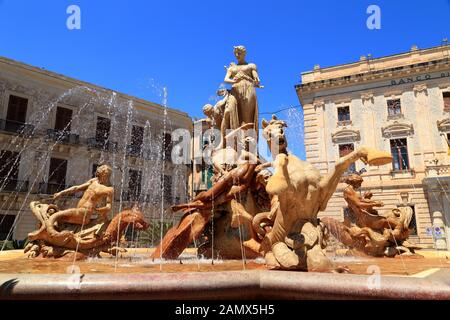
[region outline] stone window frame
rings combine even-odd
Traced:
[[[447,108],[446,110],[445,105],[444,94],[449,94],[450,96],[450,87],[446,87],[448,88],[445,88],[441,90],[442,104],[443,104],[442,106],[442,110],[444,114],[449,113],[450,113],[450,108]]]
[[[403,104],[404,106],[402,94],[403,93],[395,91],[397,92],[392,92],[384,94],[384,101],[386,118],[389,122],[389,120],[394,120],[403,119],[404,117],[404,111]],[[400,109],[401,113],[397,115],[389,115],[389,111],[388,102],[392,100],[400,100]]]
[[[347,97],[345,98],[341,97],[337,97],[334,101],[329,101],[334,105],[336,117],[337,115],[337,109],[343,107],[349,107],[350,114],[352,114],[352,109],[351,105],[354,99],[356,98],[351,98]]]
[[[94,120],[92,129],[93,129],[91,134],[93,138],[94,137],[96,136],[97,128],[98,118],[100,117],[108,119],[111,121],[111,125],[112,124],[112,120],[111,117],[104,113],[95,111],[94,114]],[[113,128],[110,128],[110,130],[109,134],[111,135],[111,129]]]
[[[350,142],[342,142],[336,143],[337,149],[337,154],[338,158],[337,161],[343,157],[347,155],[357,149],[358,146],[357,145],[356,141],[352,141]],[[345,146],[343,145],[352,145],[352,150],[345,155],[341,156],[341,146]],[[356,172],[357,170],[357,165],[356,163],[352,163],[346,171],[348,173]]]
[[[74,133],[78,130],[74,130],[73,123],[74,125],[74,121],[73,120],[79,108],[75,106],[64,103],[57,103],[51,115],[51,119],[50,120],[51,122],[49,130],[50,129],[54,129],[56,124],[56,120],[57,108],[60,107],[72,110],[72,117],[70,133]]]
[[[361,141],[361,138],[360,131],[346,128],[342,128],[331,135],[332,140],[333,144],[340,145],[338,144],[354,143],[354,144]]]
[[[336,107],[337,125],[340,126],[347,126],[352,125],[352,117],[351,104],[349,103],[342,103],[335,105]],[[339,118],[339,109],[342,108],[348,108],[349,114],[349,120],[340,121]]]
[[[393,179],[404,179],[415,178],[416,172],[413,166],[412,158],[414,160],[414,145],[412,140],[413,136],[412,134],[408,135],[404,134],[393,135],[395,136],[384,137],[385,143],[385,150],[391,150],[391,139],[406,139],[407,145],[407,152],[409,167],[407,170],[399,171],[394,170],[392,163],[389,164],[390,168],[390,174]],[[408,176],[401,176],[408,173]]]
[[[395,121],[392,123],[388,124],[385,126],[381,128],[382,137],[385,139],[402,138],[415,136],[414,135],[415,132],[413,124],[411,124],[404,122]]]
[[[1,119],[6,119],[9,101],[11,95],[16,96],[23,98],[28,99],[27,109],[27,113],[25,117],[25,122],[28,123],[29,121],[30,116],[31,112],[30,112],[33,106],[34,102],[33,96],[21,92],[13,91],[15,90],[6,89],[4,95],[2,104],[2,108],[0,116]]]
[[[143,129],[143,143],[145,139],[145,123],[141,123],[143,122],[138,120],[134,119],[136,120],[131,121],[130,126],[130,136],[128,140],[127,138],[126,144],[128,145],[132,144],[132,129],[134,126],[138,127],[142,127]],[[151,124],[150,126],[150,132],[151,130]],[[151,133],[152,135],[152,132]]]

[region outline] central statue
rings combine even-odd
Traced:
[[[246,62],[246,48],[243,46],[234,46],[234,53],[237,60],[237,64],[233,62],[227,67],[225,67],[226,71],[224,82],[232,85],[231,91],[224,88],[217,91],[217,95],[223,98],[214,105],[207,104],[203,107],[203,111],[213,126],[218,128],[221,132],[222,143],[220,147],[223,147],[228,132],[235,130],[240,129],[244,126],[252,126],[256,132],[256,139],[258,136],[258,105],[255,88],[264,88],[260,84],[257,68],[255,64]]]
[[[230,122],[232,125],[231,129],[235,129],[244,124],[251,123],[255,124],[255,131],[258,127],[258,105],[255,87],[261,88],[256,64],[247,62],[245,58],[247,52],[245,46],[234,46],[234,54],[237,60],[237,64],[232,62],[228,68],[226,68],[227,72],[225,77],[224,82],[232,85],[231,93],[232,99],[228,99],[228,103],[227,107],[229,114]]]
[[[251,136],[258,127],[258,106],[255,88],[262,88],[255,64],[245,62],[246,50],[244,46],[235,46],[234,51],[237,61],[226,68],[225,82],[232,85],[231,90],[223,89],[217,92],[222,98],[215,106],[205,105],[203,110],[212,127],[221,129],[221,144],[210,153],[214,174],[212,178],[213,186],[195,196],[191,202],[172,206],[172,210],[183,214],[179,224],[168,231],[154,252],[152,258],[176,259],[188,245],[199,243],[197,254],[208,258],[240,259],[264,257],[268,269],[343,272],[345,268],[335,268],[325,252],[329,232],[325,223],[318,219],[319,212],[324,211],[341,178],[352,164],[360,160],[366,164],[378,166],[393,162],[390,153],[374,150],[363,146],[343,157],[324,175],[310,163],[301,160],[289,152],[285,132],[287,123],[274,115],[270,121],[262,120],[262,132],[273,158],[273,162],[265,162],[253,147],[257,145],[256,137]],[[227,142],[232,138],[232,146]]]

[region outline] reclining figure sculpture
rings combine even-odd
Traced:
[[[287,151],[287,142],[284,132],[285,122],[273,116],[270,122],[263,120],[262,126],[264,136],[267,141],[273,157],[274,174],[268,181],[266,189],[269,195],[278,196],[279,208],[271,232],[267,233],[261,245],[261,251],[266,259],[266,263],[269,268],[290,270],[328,271],[333,269],[330,261],[325,254],[324,249],[326,247],[327,231],[326,225],[317,218],[318,213],[325,210],[328,202],[335,191],[342,176],[353,162],[360,160],[369,165],[382,165],[392,162],[392,157],[388,153],[362,147],[339,159],[334,168],[327,176],[321,176],[319,170],[309,163],[301,160]]]
[[[58,205],[42,203],[35,201],[30,203],[31,210],[38,220],[40,225],[38,230],[28,234],[29,243],[24,250],[32,258],[38,257],[55,258],[69,257],[75,255],[76,260],[91,256],[99,256],[100,252],[106,252],[114,255],[125,250],[116,246],[128,226],[134,226],[135,230],[145,230],[148,226],[142,213],[137,207],[120,212],[109,221],[107,217],[112,208],[114,188],[107,186],[112,169],[106,165],[101,165],[96,172],[96,177],[81,185],[75,186],[55,194],[52,198],[55,200],[65,195],[74,194],[84,190],[83,195],[78,203],[77,207],[59,211]],[[97,219],[92,220],[92,215],[98,215]],[[103,202],[107,203],[101,207],[97,206]]]
[[[351,174],[343,178],[343,182],[347,185],[344,190],[344,198],[348,205],[350,217],[346,217],[343,223],[331,218],[323,218],[322,220],[327,226],[332,234],[343,244],[351,248],[373,256],[387,256],[392,257],[398,254],[413,254],[415,249],[420,249],[420,246],[409,243],[407,240],[410,234],[410,224],[413,214],[411,207],[405,206],[390,210],[387,214],[381,215],[373,207],[384,207],[382,202],[372,200],[372,192],[367,192],[361,197],[356,191],[362,186],[363,178],[357,174]],[[352,217],[355,221],[351,222]]]

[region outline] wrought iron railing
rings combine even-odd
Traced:
[[[47,129],[47,138],[53,140],[57,142],[69,144],[73,144],[75,145],[80,143],[80,138],[78,134],[74,134],[67,131],[62,131],[54,129]]]
[[[113,142],[106,140],[100,140],[94,137],[95,138],[89,138],[87,141],[88,148],[93,149],[101,150],[102,151],[117,152],[118,148],[118,146],[117,142]]]
[[[127,145],[126,150],[127,155],[137,157],[143,157],[142,148],[141,146],[137,145],[129,144],[131,145]]]
[[[20,180],[12,178],[1,178],[0,176],[0,189],[1,191],[14,192],[27,192],[29,187],[29,181]]]
[[[26,136],[32,136],[34,133],[34,125],[29,124],[5,119],[0,119],[0,131],[17,134],[20,134]]]

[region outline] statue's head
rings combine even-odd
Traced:
[[[284,152],[287,147],[287,141],[284,130],[287,126],[286,122],[277,118],[275,114],[270,121],[262,120],[263,136],[267,141],[270,149],[272,153],[276,150],[273,148],[278,148],[277,152],[278,151]]]
[[[229,91],[225,88],[220,88],[222,89],[217,90],[216,94],[219,96],[223,96],[222,97],[226,95],[228,92]]]
[[[238,62],[244,62],[245,60],[246,55],[247,51],[245,47],[245,46],[240,45],[238,46],[234,46],[234,54]]]
[[[202,109],[203,112],[207,117],[211,118],[213,115],[214,111],[214,107],[210,104],[206,104]]]
[[[95,175],[101,183],[106,183],[108,182],[112,172],[112,168],[108,165],[102,165],[97,168]]]
[[[353,173],[348,175],[347,175],[342,178],[341,181],[345,183],[350,185],[356,189],[360,188],[362,184],[363,180],[363,179],[360,175]]]

